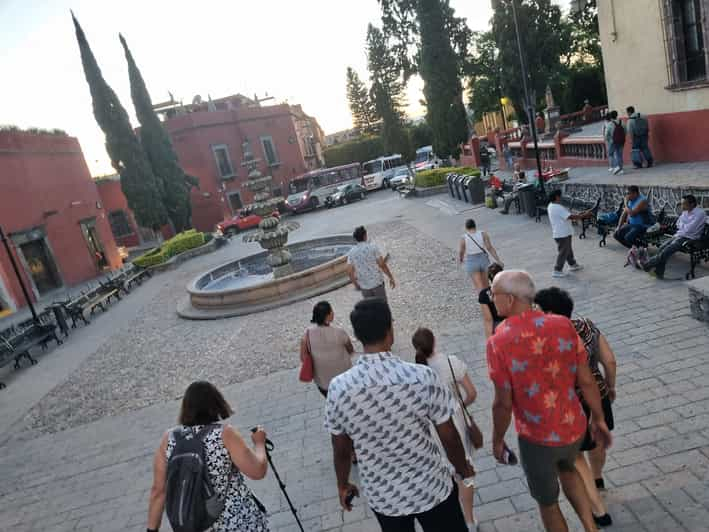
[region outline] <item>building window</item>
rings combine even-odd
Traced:
[[[699,85],[704,85],[709,79],[707,75],[709,71],[709,48],[707,44],[709,37],[707,33],[706,21],[709,14],[709,0],[663,0],[663,17],[668,64],[669,89],[677,89]]]
[[[134,233],[127,216],[126,212],[122,210],[109,212],[109,221],[114,238],[119,238],[131,235]]]
[[[227,145],[213,145],[212,148],[219,173],[222,178],[227,178],[235,176],[228,150]]]
[[[261,141],[264,155],[269,166],[274,166],[280,164],[276,150],[275,145],[271,136],[265,136],[261,137]]]
[[[241,198],[239,192],[233,192],[228,195],[229,204],[233,214],[235,214],[239,212],[243,206]]]

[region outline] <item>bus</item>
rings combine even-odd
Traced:
[[[420,148],[416,150],[416,158],[414,163],[414,167],[416,172],[442,167],[444,163],[435,154],[431,145]]]
[[[363,186],[369,191],[382,188],[387,188],[391,179],[394,175],[396,168],[406,166],[400,154],[393,155],[385,156],[366,162],[362,164],[363,180]]]
[[[330,168],[314,170],[290,181],[289,186],[289,194],[286,201],[287,205],[292,212],[301,212],[315,209],[325,204],[325,199],[340,185],[353,183],[361,184],[362,178],[362,171],[359,162]]]

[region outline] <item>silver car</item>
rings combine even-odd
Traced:
[[[410,170],[406,166],[396,169],[394,174],[392,178],[390,179],[389,184],[392,190],[395,190],[401,186],[409,184],[413,182],[412,176]]]

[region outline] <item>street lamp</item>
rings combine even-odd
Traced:
[[[538,146],[538,141],[533,109],[533,104],[530,99],[527,83],[528,76],[523,54],[522,46],[516,9],[516,0],[511,0],[513,16],[518,47],[521,69],[525,102],[525,108],[532,133],[538,173],[539,190],[544,194],[544,182],[542,174],[542,170],[540,156]]]
[[[9,258],[18,281],[22,290],[23,294],[32,314],[35,323],[39,323],[39,319],[27,289],[10,247],[8,240],[3,231],[2,227],[0,227],[0,239],[4,245]]]

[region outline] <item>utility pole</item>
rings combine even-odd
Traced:
[[[520,34],[516,8],[516,0],[511,0],[513,16],[520,60],[526,111],[532,134],[537,166],[539,189],[544,194],[544,181],[542,175],[542,169],[538,145],[538,140],[534,115],[534,109],[533,104],[530,100],[528,88],[528,76],[525,62]]]
[[[3,243],[21,288],[24,296],[32,314],[35,323],[39,323],[39,319],[19,269],[12,253],[8,240],[3,231],[2,227],[0,227],[0,239]]]

